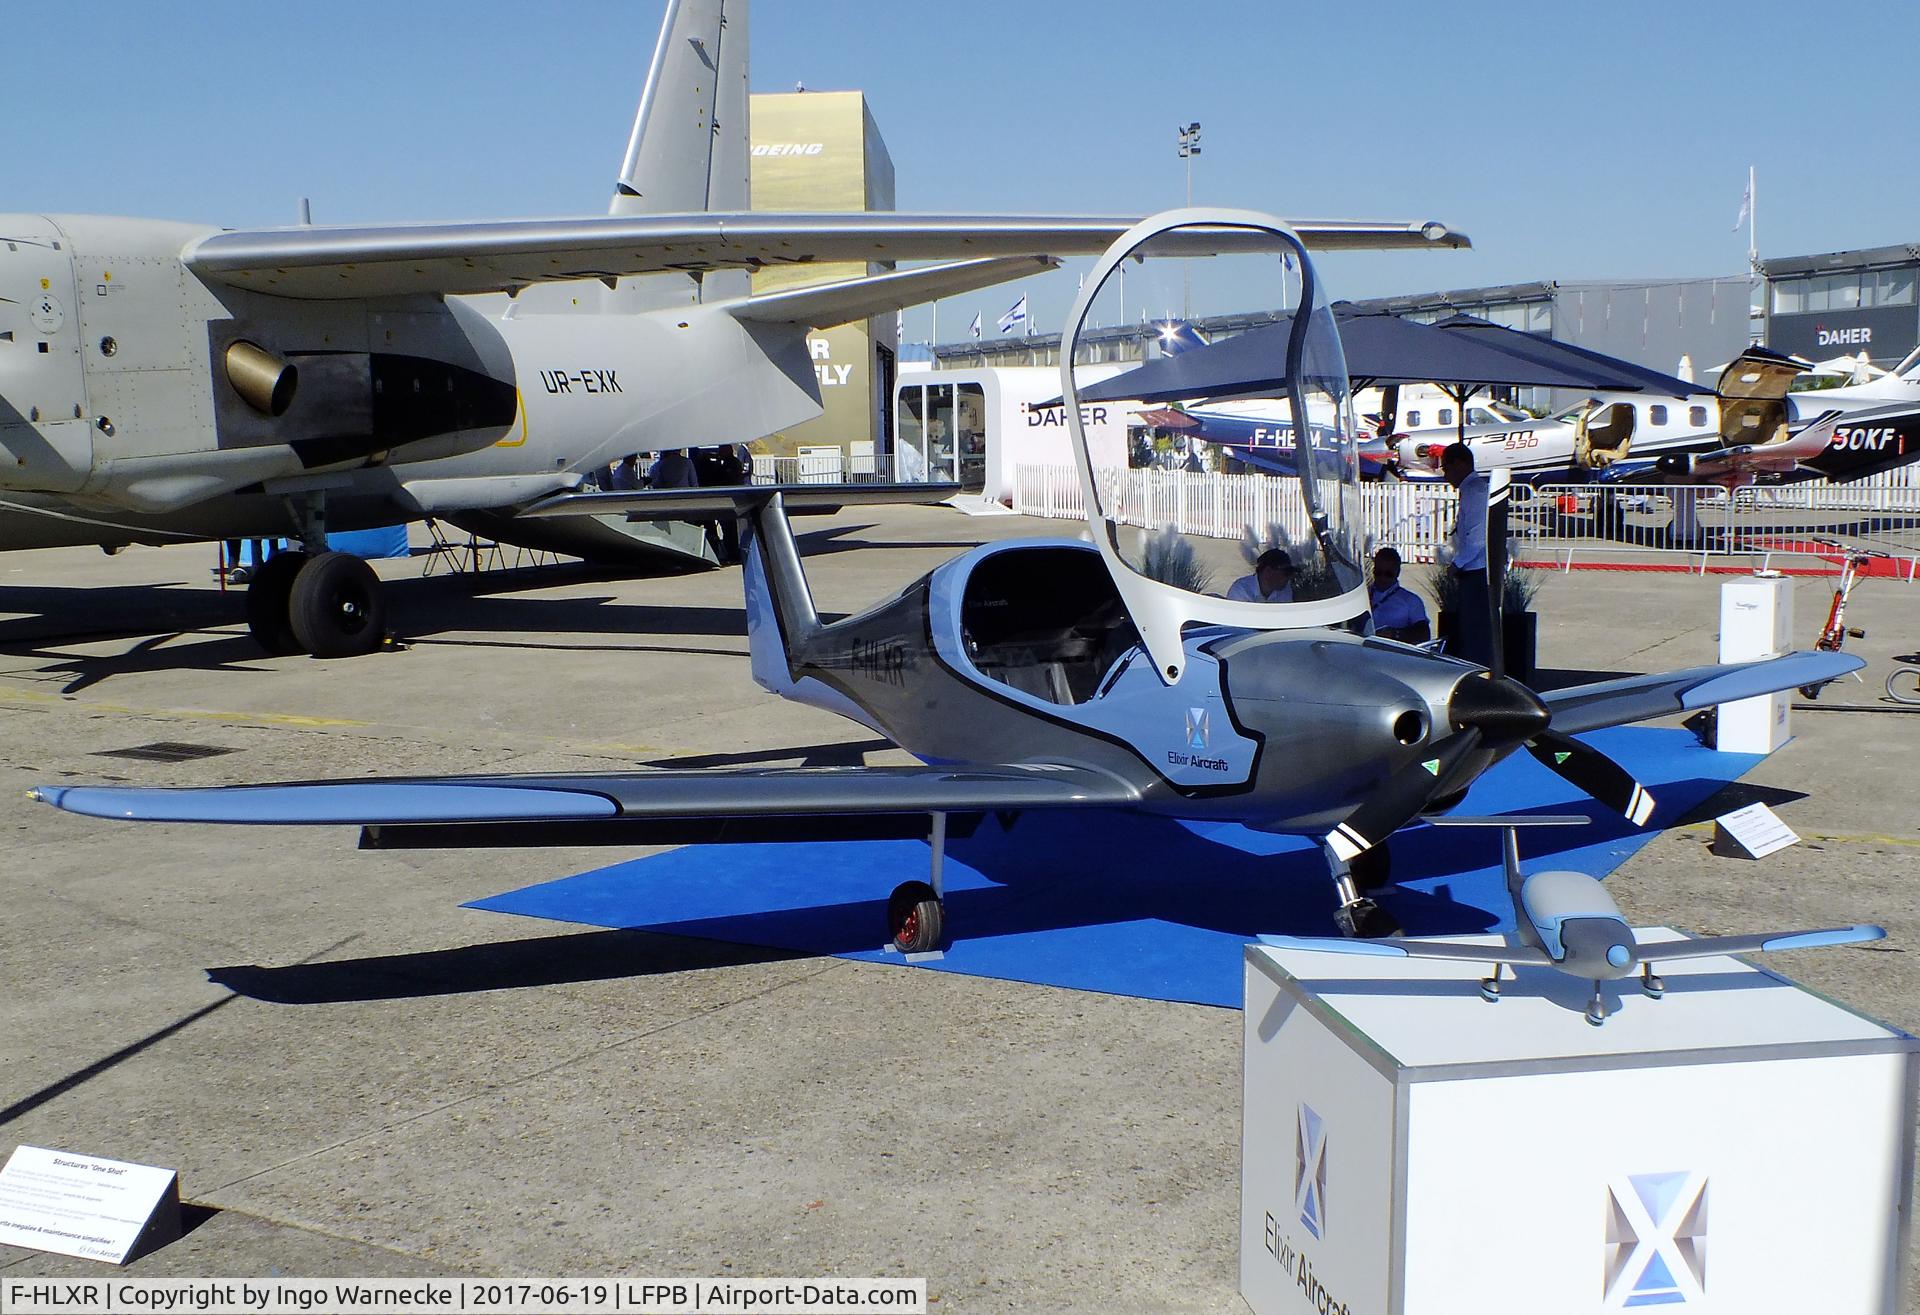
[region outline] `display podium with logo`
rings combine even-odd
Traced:
[[[1706,958],[1663,966],[1665,998],[1647,998],[1633,979],[1607,989],[1613,1016],[1596,1028],[1583,1017],[1590,986],[1544,968],[1520,968],[1494,1004],[1482,999],[1475,965],[1247,947],[1240,1289],[1255,1312],[1361,1315],[1617,1310],[1647,1306],[1720,1311],[1893,1312],[1903,1305],[1919,1042],[1740,959]],[[1682,937],[1660,928],[1635,931],[1642,944]]]

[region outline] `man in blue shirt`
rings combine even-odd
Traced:
[[[1374,555],[1370,591],[1370,605],[1376,634],[1384,638],[1412,644],[1431,640],[1431,631],[1424,602],[1399,582],[1402,565],[1401,555],[1393,548],[1384,546]]]
[[[1490,668],[1493,654],[1492,615],[1488,590],[1486,529],[1488,486],[1486,475],[1476,473],[1473,453],[1466,444],[1457,442],[1444,449],[1441,466],[1443,478],[1459,492],[1452,566],[1456,615],[1449,643],[1449,654]]]

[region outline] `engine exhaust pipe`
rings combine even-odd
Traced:
[[[298,380],[297,368],[277,355],[249,341],[236,339],[225,351],[225,367],[230,382],[236,392],[250,407],[267,416],[278,417],[286,412],[295,396]]]

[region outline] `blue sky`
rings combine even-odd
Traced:
[[[1528,280],[1733,274],[1745,266],[1746,235],[1732,231],[1749,163],[1757,167],[1762,256],[1920,241],[1920,173],[1913,165],[1910,65],[1920,37],[1920,7],[1904,0],[1827,10],[1790,3],[1354,3],[1094,2],[761,0],[750,17],[755,90],[863,88],[896,163],[901,209],[1140,213],[1180,203],[1185,185],[1174,128],[1196,118],[1205,126],[1195,200],[1305,216],[1439,218],[1474,235],[1474,253],[1326,256],[1321,267],[1337,296],[1366,296]],[[315,6],[266,6],[227,0],[124,1],[10,7],[0,155],[14,208],[144,215],[237,226],[288,223],[306,194],[320,223],[602,212],[664,6],[656,0],[511,5],[503,0],[334,0]],[[1037,327],[1056,330],[1075,283],[1070,270],[1032,288]],[[1011,293],[941,307],[941,338],[957,338],[976,307],[992,319]],[[908,337],[927,336],[928,311],[909,312]]]

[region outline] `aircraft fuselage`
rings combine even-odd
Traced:
[[[77,216],[0,215],[0,496],[1,548],[293,532],[288,502],[322,494],[333,528],[526,501],[576,483],[580,473],[632,452],[750,440],[819,413],[817,386],[801,326],[745,326],[722,308],[692,304],[643,310],[632,280],[609,289],[594,281],[545,285],[513,301],[505,296],[294,299],[204,283],[181,261],[182,252],[213,229],[154,221]]]
[[[927,762],[1068,763],[1102,770],[1134,784],[1146,809],[1186,818],[1233,820],[1279,832],[1316,833],[1336,824],[1363,795],[1450,731],[1447,704],[1456,684],[1479,668],[1402,645],[1332,630],[1252,631],[1217,628],[1188,632],[1185,670],[1173,686],[1162,682],[1124,616],[1093,545],[1073,540],[1020,540],[985,545],[954,559],[879,606],[792,644],[778,664],[757,637],[771,633],[772,617],[755,618],[755,677],[779,694],[860,720]],[[1479,753],[1458,766],[1461,787],[1489,765],[1494,755]]]

